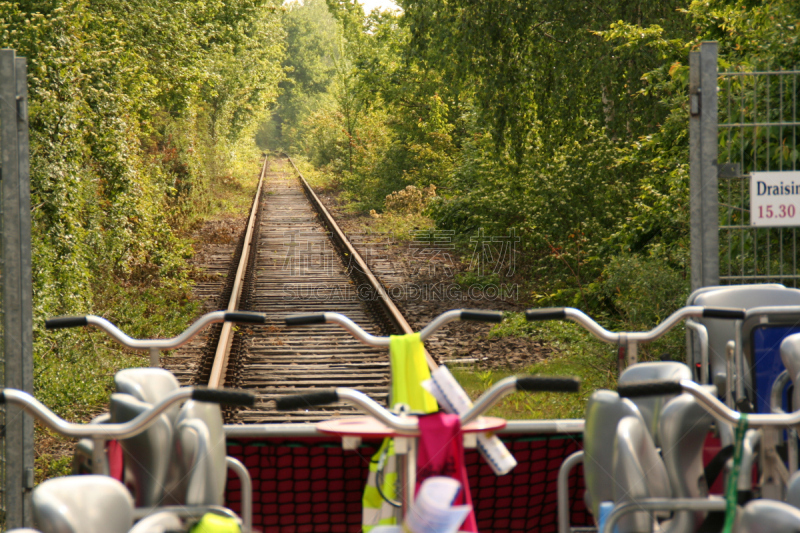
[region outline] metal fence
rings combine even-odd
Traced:
[[[774,282],[797,287],[800,283],[797,260],[798,228],[773,224],[768,227],[751,225],[751,214],[750,181],[752,172],[798,170],[800,157],[798,143],[798,95],[800,71],[775,69],[755,71],[732,70],[718,73],[716,42],[702,43],[700,51],[690,53],[690,143],[692,214],[692,289],[711,285]]]
[[[27,68],[25,59],[16,57],[15,50],[3,49],[0,53],[0,151],[2,159],[0,194],[0,222],[2,233],[2,252],[0,256],[0,294],[2,319],[0,323],[0,376],[5,387],[21,389],[29,392],[33,391],[32,344],[32,295],[31,224],[27,98]],[[0,530],[31,525],[30,493],[34,480],[33,457],[33,421],[14,406],[5,406],[0,415],[4,430],[0,439],[0,474],[2,478],[0,498]]]

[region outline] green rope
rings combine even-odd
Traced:
[[[747,415],[741,412],[735,435],[735,443],[733,459],[733,466],[726,489],[726,509],[723,533],[731,533],[735,521],[738,498],[738,479],[740,474],[743,443],[744,438],[748,425]]]

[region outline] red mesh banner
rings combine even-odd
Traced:
[[[343,451],[339,439],[323,438],[259,438],[228,441],[228,454],[241,460],[249,470],[253,483],[253,523],[255,531],[289,533],[340,533],[361,531],[361,499],[368,472],[368,465],[380,442],[365,442],[355,451]],[[475,450],[467,450],[465,458],[470,477],[470,483],[479,529],[482,533],[519,532],[555,533],[557,529],[557,480],[559,467],[565,458],[581,448],[581,435],[547,435],[525,436],[510,435],[502,438],[520,464],[508,475],[497,477]],[[575,526],[587,526],[594,523],[583,502],[584,487],[581,467],[577,467],[570,475],[571,524]],[[240,513],[241,489],[238,479],[230,473],[225,504]]]

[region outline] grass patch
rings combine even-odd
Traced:
[[[516,375],[573,376],[581,379],[581,391],[577,394],[539,393],[516,393],[504,399],[490,414],[510,419],[548,419],[583,418],[587,399],[596,389],[616,389],[616,347],[598,341],[578,325],[570,322],[551,322],[527,323],[522,313],[514,313],[502,323],[494,327],[489,337],[510,335],[535,337],[544,340],[558,349],[558,353],[546,360],[532,365]],[[464,367],[454,367],[450,371],[473,400],[497,381],[514,374],[508,371],[482,371],[476,368]]]
[[[617,351],[616,346],[599,341],[581,326],[570,321],[527,322],[522,313],[513,313],[490,331],[489,337],[519,336],[537,338],[557,348],[557,354],[544,361],[532,365],[516,375],[573,376],[581,379],[581,391],[577,394],[535,393],[514,393],[493,409],[490,415],[513,419],[545,419],[584,418],[586,400],[597,389],[616,389],[617,381],[616,359]],[[507,371],[485,371],[470,367],[455,367],[450,370],[473,400],[497,381],[513,374]],[[678,354],[683,338],[682,328],[677,328],[664,338],[649,345],[640,345],[639,361],[656,359],[658,353]],[[608,330],[617,331],[621,329],[618,324],[603,324]]]
[[[434,230],[435,226],[431,218],[421,214],[399,214],[390,212],[382,214],[377,218],[364,219],[366,231],[373,232],[377,234],[390,236],[395,240],[401,242],[408,242],[414,240],[419,232],[425,232]]]
[[[226,174],[211,177],[202,194],[197,200],[197,214],[192,221],[192,226],[196,226],[211,218],[236,214],[248,213],[252,203],[260,174],[262,158],[254,152],[252,156],[241,163],[231,167]]]

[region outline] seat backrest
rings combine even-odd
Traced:
[[[629,366],[623,371],[618,380],[619,384],[650,380],[671,380],[692,379],[691,369],[683,363],[667,361],[668,362],[644,362]],[[655,442],[656,446],[660,446],[660,440],[658,432],[660,413],[662,409],[675,395],[668,395],[639,397],[633,400],[643,418],[649,431]]]
[[[800,509],[783,502],[772,500],[759,499],[749,502],[738,514],[738,522],[737,533],[762,533],[793,532],[800,531]]]
[[[190,400],[181,409],[175,426],[178,455],[178,462],[182,470],[181,483],[178,489],[173,489],[173,494],[185,494],[185,499],[182,503],[193,505],[222,505],[227,477],[226,446],[221,410],[218,404]]]
[[[138,435],[120,441],[124,458],[124,481],[134,495],[137,506],[153,506],[171,502],[164,502],[164,491],[170,471],[175,468],[173,437],[174,433],[173,424],[166,413],[160,415],[152,425]],[[110,408],[112,422],[127,422],[151,407],[150,403],[138,399],[128,394],[116,393],[111,395]]]
[[[620,398],[616,392],[607,390],[598,390],[591,395],[587,403],[583,443],[584,449],[584,475],[586,488],[584,497],[587,508],[598,518],[600,504],[605,501],[612,501],[614,497],[613,491],[614,479],[611,467],[613,461],[616,430],[619,421],[626,416],[642,417],[637,408],[629,399]]]
[[[647,498],[669,498],[672,494],[665,466],[659,455],[649,431],[641,417],[627,416],[621,419],[617,425],[613,448],[612,470],[614,477],[613,492],[615,505],[636,501]],[[619,521],[617,529],[620,533],[647,533],[652,531],[652,516],[648,511],[628,514]]]
[[[800,305],[800,290],[778,286],[766,285],[721,286],[715,290],[709,290],[695,294],[693,305],[718,308],[727,307],[748,309],[756,307]],[[728,341],[735,339],[735,321],[726,319],[704,318],[695,319],[707,328],[709,345],[709,372],[712,384],[716,385],[720,395],[726,394],[726,346]],[[745,365],[744,379],[750,387],[750,374],[749,365]]]
[[[694,397],[688,394],[680,394],[667,403],[662,410],[659,425],[662,455],[674,498],[705,498],[708,494],[708,488],[704,473],[703,454],[704,443],[710,431],[714,419],[697,401]],[[672,532],[695,531],[705,518],[706,513],[701,511],[677,511],[665,531]]]
[[[136,368],[124,369],[117,372],[114,379],[116,392],[128,394],[141,401],[151,404],[155,404],[174,391],[178,389],[180,385],[172,373],[162,368],[146,367],[148,368]],[[175,406],[166,411],[171,422],[174,422],[179,408]]]
[[[749,284],[747,285],[734,285],[714,286],[702,287],[693,291],[687,299],[686,304],[687,306],[700,305],[695,303],[698,296],[707,292],[714,291],[721,289],[727,289],[734,288],[736,289],[743,288],[747,290],[752,287],[758,288],[777,289],[782,289],[787,288],[782,284]]]
[[[33,516],[36,527],[45,533],[127,533],[133,523],[133,501],[127,489],[119,482],[107,476],[91,475],[67,476],[53,479],[43,482],[34,489],[32,497]]]

